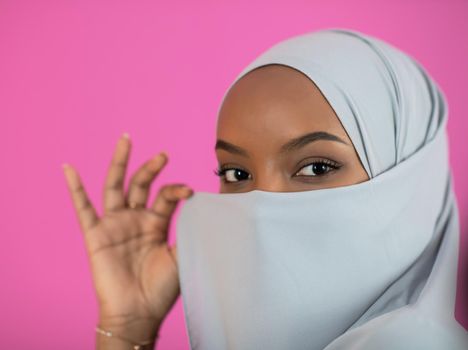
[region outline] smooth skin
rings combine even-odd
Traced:
[[[99,306],[99,323],[100,327],[138,343],[155,338],[159,330],[161,323],[175,302],[179,292],[178,275],[175,246],[171,247],[166,243],[171,217],[179,201],[192,195],[193,191],[182,184],[170,184],[162,186],[151,206],[146,205],[151,183],[167,163],[168,157],[164,152],[144,163],[131,178],[128,191],[124,193],[123,187],[131,146],[130,138],[125,134],[118,142],[108,172],[103,190],[104,213],[102,217],[98,216],[86,193],[78,172],[70,165],[64,166],[64,172],[83,234],[90,263]],[[110,338],[98,333],[96,340],[96,349],[129,349],[129,344],[116,338]]]
[[[255,69],[236,82],[226,96],[220,111],[215,149],[219,165],[216,171],[220,178],[220,193],[238,193],[257,189],[274,192],[303,191],[355,184],[369,179],[347,134],[333,110],[318,88],[302,73],[292,68],[274,64]],[[99,218],[87,195],[77,170],[70,165],[64,165],[64,172],[86,245],[99,305],[99,323],[101,327],[115,332],[118,336],[138,342],[155,338],[162,323],[180,294],[176,246],[169,247],[167,240],[171,217],[180,201],[189,198],[194,191],[183,184],[167,184],[161,187],[152,204],[147,206],[150,186],[167,163],[169,157],[164,152],[142,164],[132,177],[126,194],[123,187],[132,142],[126,134],[118,141],[108,172],[103,190],[104,214]],[[114,337],[110,338],[97,333],[96,349],[128,349],[129,343]]]
[[[218,173],[221,172],[220,193],[247,192],[255,189],[276,192],[304,191],[350,185],[365,181],[369,178],[350,139],[336,114],[315,84],[301,72],[287,66],[273,64],[255,69],[240,79],[229,91],[220,110],[217,131],[216,155],[219,163]]]

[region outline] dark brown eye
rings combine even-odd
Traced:
[[[227,182],[235,182],[245,180],[249,178],[249,174],[246,172],[240,169],[228,169],[225,173],[225,177]]]
[[[303,176],[319,176],[324,175],[332,170],[333,170],[339,167],[336,166],[322,161],[317,161],[319,162],[314,162],[307,165],[303,167],[300,171],[296,173],[296,175]]]
[[[233,168],[229,168],[225,169],[221,169],[216,171],[215,172],[216,175],[222,177],[225,182],[229,183],[233,182],[237,182],[249,179],[251,176],[249,173],[241,169]]]

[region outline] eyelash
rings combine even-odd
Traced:
[[[325,173],[321,175],[297,175],[300,177],[307,177],[312,178],[321,177],[326,175],[332,171],[339,169],[342,166],[335,162],[328,159],[319,159],[321,160],[308,163],[301,167],[295,174],[296,174],[306,167],[316,164],[323,164],[327,166],[330,170]],[[240,168],[231,167],[227,166],[223,166],[214,170],[214,174],[222,179],[222,181],[229,184],[241,182],[245,180],[231,181],[226,181],[225,175],[228,170],[240,170],[246,173],[246,171]]]

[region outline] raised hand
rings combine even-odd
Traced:
[[[77,170],[68,164],[64,164],[64,172],[83,235],[92,271],[93,280],[98,299],[101,324],[111,327],[138,327],[139,334],[148,333],[155,335],[163,320],[174,304],[180,292],[175,245],[170,247],[167,240],[171,217],[179,201],[189,197],[194,193],[190,188],[181,184],[167,184],[161,187],[151,206],[147,207],[150,185],[168,161],[167,155],[163,152],[143,164],[131,178],[127,193],[124,193],[125,175],[131,148],[131,141],[126,133],[118,141],[108,172],[103,191],[104,214],[99,218],[86,192]]]

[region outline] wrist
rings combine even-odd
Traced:
[[[128,350],[130,345],[134,350],[153,350],[156,343],[156,339],[154,339],[143,341],[137,341],[120,336],[111,331],[105,330],[97,326],[96,329],[97,334],[96,341],[96,349],[99,350],[109,349],[116,350]]]
[[[160,328],[161,322],[150,317],[124,316],[118,315],[120,316],[112,315],[100,314],[97,326],[102,329],[109,331],[118,336],[130,339],[137,343],[146,341],[157,338]]]

